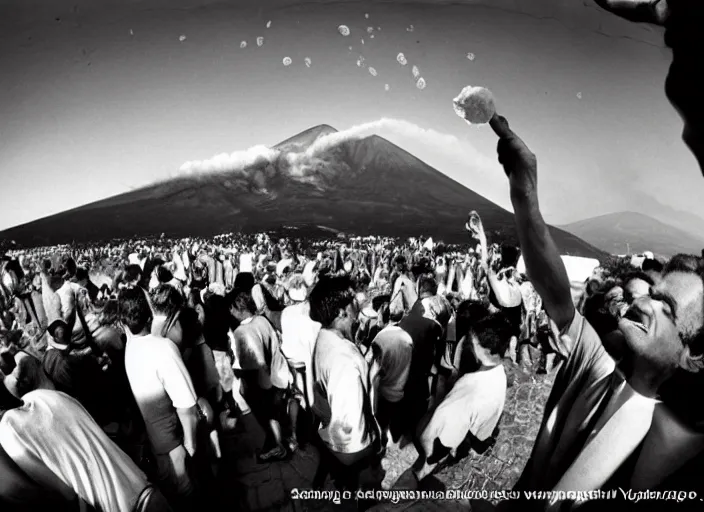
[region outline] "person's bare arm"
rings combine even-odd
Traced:
[[[629,21],[640,23],[648,23],[662,26],[666,21],[669,14],[669,10],[667,0],[593,0],[599,7]]]
[[[197,447],[197,429],[199,418],[197,407],[195,405],[189,408],[182,408],[176,409],[178,417],[182,427],[184,436],[184,447],[191,457],[195,454]]]
[[[524,258],[528,275],[543,301],[545,310],[561,331],[573,321],[575,310],[571,296],[569,279],[558,249],[540,212],[537,190],[537,159],[525,144],[510,128],[505,118],[495,115],[490,122],[493,129],[500,138],[497,149],[499,159],[509,179],[511,200],[513,204],[518,237]]]

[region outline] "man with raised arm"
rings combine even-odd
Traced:
[[[658,451],[657,446],[665,443],[691,447],[694,451],[703,435],[690,431],[690,436],[675,436],[674,429],[649,432],[661,387],[682,371],[696,373],[704,366],[704,274],[698,269],[676,267],[665,270],[662,282],[653,288],[650,295],[636,299],[618,325],[624,340],[623,357],[617,370],[614,360],[608,355],[595,331],[574,308],[567,274],[554,241],[540,212],[537,191],[537,161],[535,156],[509,126],[504,117],[494,116],[490,124],[499,137],[498,157],[509,179],[511,200],[514,208],[516,224],[528,274],[541,297],[546,311],[561,332],[559,346],[554,348],[567,358],[557,377],[546,406],[543,421],[530,459],[517,486],[520,490],[586,491],[617,488],[640,489],[655,487],[693,455],[685,456],[683,450],[673,449],[674,458]],[[548,508],[565,503],[529,501],[519,506],[522,511],[529,507]]]

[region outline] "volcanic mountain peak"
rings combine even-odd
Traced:
[[[318,139],[323,136],[339,132],[334,128],[326,124],[322,124],[306,130],[275,145],[273,149],[281,150],[285,148],[292,150],[294,146],[298,149],[305,149],[314,143]]]
[[[222,172],[182,176],[10,229],[0,233],[0,238],[15,240],[23,245],[52,245],[73,240],[80,242],[156,235],[164,233],[171,237],[208,236],[226,232],[279,232],[284,227],[294,227],[299,237],[319,236],[322,226],[339,232],[400,237],[426,235],[452,243],[468,242],[464,224],[468,210],[478,210],[491,237],[497,241],[517,242],[512,214],[445,175],[394,144],[376,135],[348,138],[344,137],[316,147],[315,155],[306,155],[306,150],[322,137],[339,132],[329,126],[320,124],[272,147],[279,155],[275,161],[262,160],[254,165]],[[571,234],[550,228],[562,253],[600,257],[603,253]],[[290,161],[283,156],[289,153],[298,154]]]

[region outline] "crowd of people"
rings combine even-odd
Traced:
[[[698,255],[678,255],[666,261],[646,260],[637,268],[624,263],[599,266],[576,297],[560,255],[540,212],[537,190],[537,159],[498,114],[490,122],[499,139],[498,156],[508,178],[520,248],[488,244],[479,215],[471,213],[465,227],[477,246],[458,248],[416,239],[404,243],[374,238],[310,242],[232,235],[203,240],[116,242],[101,246],[39,248],[8,252],[0,270],[0,372],[0,497],[4,510],[52,510],[148,511],[205,509],[219,470],[227,460],[220,441],[244,415],[252,414],[267,434],[259,459],[262,464],[287,459],[304,443],[317,446],[321,463],[313,485],[320,487],[329,475],[340,489],[378,488],[382,461],[388,443],[414,443],[420,456],[410,471],[420,484],[444,461],[456,457],[463,442],[480,453],[492,444],[506,399],[506,364],[536,364],[541,371],[558,368],[533,450],[516,489],[546,491],[589,491],[609,489],[702,491],[704,456],[704,410],[701,403],[704,361],[704,260]],[[664,24],[673,59],[665,90],[685,122],[684,139],[701,164],[704,160],[702,102],[693,73],[701,62],[702,4],[683,0],[602,0],[597,3],[629,19]],[[581,498],[503,503],[521,509],[560,510],[584,504]],[[521,252],[527,276],[515,270]]]

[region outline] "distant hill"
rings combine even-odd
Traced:
[[[643,214],[631,212],[620,212],[587,219],[560,227],[603,250],[615,254],[626,254],[630,248],[631,253],[650,251],[659,255],[668,257],[678,253],[689,253],[699,255],[704,247],[704,239]]]
[[[469,210],[478,210],[493,241],[517,242],[513,214],[453,180],[390,142],[376,135],[350,140],[335,140],[335,128],[321,124],[273,146],[277,158],[263,157],[244,170],[178,177],[0,232],[0,237],[17,241],[20,245],[38,245],[155,235],[165,233],[169,236],[205,236],[232,231],[253,232],[292,229],[301,236],[328,236],[335,231],[359,235],[371,234],[400,237],[425,235],[450,243],[461,243],[469,240],[463,226]],[[551,228],[557,243],[563,253],[591,257],[603,256],[602,252],[574,235],[558,229]],[[309,150],[317,140],[316,153],[312,157]]]

